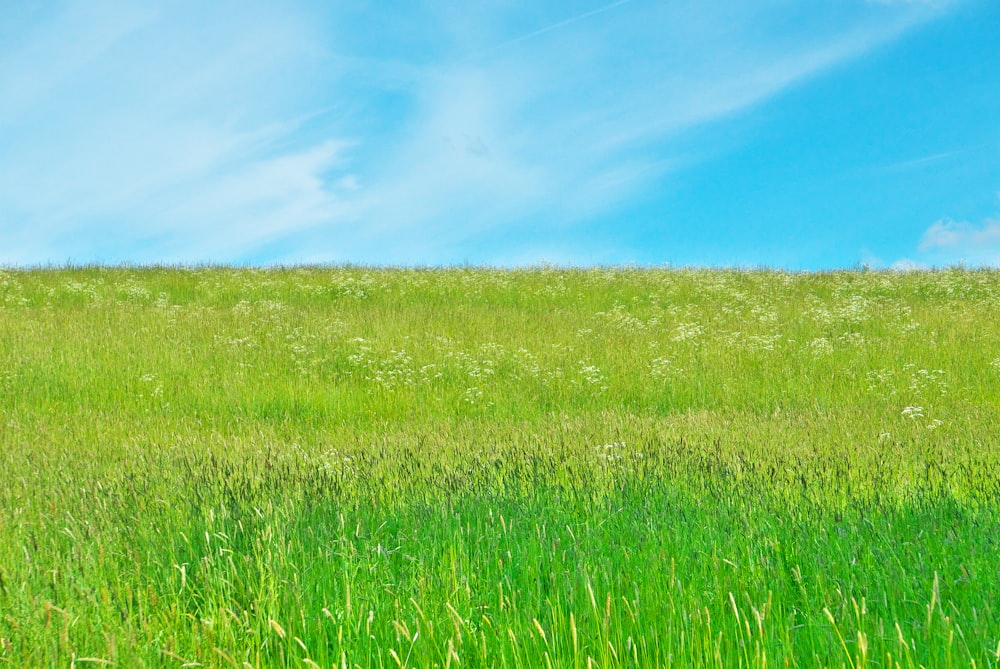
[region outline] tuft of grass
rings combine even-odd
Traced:
[[[999,666],[1000,662],[1000,323],[1000,273],[967,269],[905,273],[594,269],[584,270],[398,269],[295,267],[272,269],[83,267],[63,270],[0,270],[0,666],[529,667]]]

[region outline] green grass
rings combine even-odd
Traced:
[[[959,269],[920,273],[648,270],[485,270],[79,268],[60,270],[0,270],[0,666],[421,667],[1000,667],[1000,273]]]

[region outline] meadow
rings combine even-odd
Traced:
[[[999,667],[1000,651],[1000,272],[959,268],[924,272],[839,271],[826,273],[630,268],[560,269],[180,268],[0,269],[0,667],[575,667]]]

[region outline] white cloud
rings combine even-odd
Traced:
[[[276,235],[326,220],[338,211],[340,188],[332,180],[350,181],[341,161],[347,141],[329,134],[303,139],[300,132],[312,121],[314,87],[339,74],[333,65],[318,76],[314,71],[325,58],[314,28],[294,12],[254,4],[214,3],[211,7],[181,2],[136,12],[127,4],[100,0],[53,3],[43,21],[29,22],[17,48],[0,48],[0,134],[7,149],[0,163],[0,262],[26,263],[128,259],[154,261],[159,259],[236,261]]]
[[[572,6],[489,2],[461,8],[436,0],[396,8],[316,4],[153,2],[140,11],[118,0],[66,0],[52,4],[44,21],[27,21],[17,40],[0,41],[0,263],[88,260],[220,260],[271,257],[431,263],[478,257],[523,257],[522,249],[476,248],[475,242],[503,226],[568,226],[612,210],[698,158],[671,143],[696,127],[738,114],[842,63],[862,56],[938,14],[928,6],[865,7],[831,13],[818,3],[806,13],[778,0],[747,3],[576,2]],[[797,31],[787,31],[788,14],[797,13]]]
[[[985,252],[1000,252],[1000,220],[988,220],[980,227],[967,222],[942,219],[931,225],[923,234],[918,248],[922,251],[945,250],[952,252],[964,252],[976,255]]]
[[[21,29],[22,34],[6,36],[9,46],[0,52],[0,126],[44,101],[59,87],[101,58],[118,43],[139,31],[155,19],[156,13],[151,7],[142,8],[132,3],[118,4],[98,1],[91,3],[76,2],[64,3],[64,8],[44,21],[36,22],[28,17],[18,17],[10,7],[0,8],[0,21],[10,21],[10,25]],[[14,21],[19,18],[23,21],[23,27]]]
[[[771,2],[714,8],[695,2],[655,4],[617,2],[591,5],[561,16],[539,9],[546,18],[532,24],[515,11],[493,7],[447,16],[441,41],[454,43],[453,55],[414,72],[403,88],[415,101],[415,109],[397,143],[379,164],[365,173],[359,201],[369,240],[384,238],[370,257],[384,262],[411,257],[414,249],[427,250],[437,260],[499,226],[539,219],[552,229],[607,212],[700,157],[671,148],[671,142],[689,130],[747,110],[800,83],[889,42],[936,14],[924,8],[853,13],[847,21],[818,19],[799,33],[776,36],[771,24],[781,22],[789,10],[786,4]],[[514,34],[497,34],[496,25],[519,25]],[[481,255],[491,257],[495,249],[485,249]]]
[[[354,191],[351,174],[332,180],[323,176],[343,166],[343,155],[350,145],[338,140],[331,140],[302,151],[235,165],[232,170],[217,177],[180,190],[180,197],[163,198],[162,219],[188,222],[187,226],[178,230],[185,238],[198,237],[198,253],[204,258],[237,258],[255,252],[262,246],[317,224],[350,219],[352,206],[343,200]],[[191,251],[186,245],[173,243],[173,253],[180,257]]]
[[[930,225],[922,234],[916,249],[919,254],[919,259],[915,260],[904,258],[891,265],[893,269],[921,269],[954,265],[981,266],[1000,266],[1000,219],[988,219],[979,226],[966,221],[956,221],[949,219],[941,219]]]
[[[919,262],[908,258],[904,258],[894,262],[889,268],[893,271],[902,272],[917,271],[929,269],[931,267],[925,263]]]

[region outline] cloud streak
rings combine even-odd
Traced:
[[[713,8],[691,1],[662,4],[630,0],[545,6],[490,2],[462,12],[433,1],[391,10],[301,2],[280,9],[266,3],[153,3],[139,11],[127,2],[71,0],[53,4],[41,18],[17,14],[2,17],[22,35],[0,49],[0,263],[84,261],[254,261],[339,260],[428,263],[520,257],[534,244],[489,249],[479,243],[499,229],[556,234],[608,213],[654,188],[668,176],[703,157],[682,142],[695,130],[752,109],[793,86],[877,49],[941,13],[932,5],[879,6],[858,1],[850,11],[826,14],[821,3],[735,3]],[[781,29],[793,16],[797,30]]]
[[[5,95],[19,103],[0,112],[0,132],[14,139],[0,168],[0,262],[161,260],[234,260],[269,239],[268,228],[309,225],[320,220],[332,203],[316,204],[324,174],[334,168],[346,142],[329,138],[305,142],[297,136],[309,120],[296,115],[313,103],[297,70],[317,60],[315,35],[292,14],[273,15],[260,6],[203,8],[190,2],[164,5],[139,14],[115,2],[57,4],[16,53],[0,54],[0,73],[19,68],[39,75],[34,81],[6,80]]]
[[[830,29],[821,19],[799,37],[774,45],[753,30],[771,34],[769,27],[745,29],[780,20],[787,7],[776,2],[759,10],[728,7],[735,16],[706,17],[702,4],[674,2],[670,7],[641,3],[611,3],[530,29],[493,47],[431,67],[414,84],[416,110],[403,138],[383,167],[366,174],[363,212],[372,229],[394,230],[393,240],[371,259],[390,262],[409,259],[407,251],[429,235],[460,245],[498,226],[541,220],[554,227],[592,219],[651,189],[666,176],[701,158],[674,145],[688,132],[755,107],[783,91],[894,40],[935,15],[927,10],[862,12]],[[488,42],[482,20],[456,19],[446,32],[463,36],[457,44]],[[469,152],[469,142],[489,150]],[[487,23],[518,23],[495,18]]]

